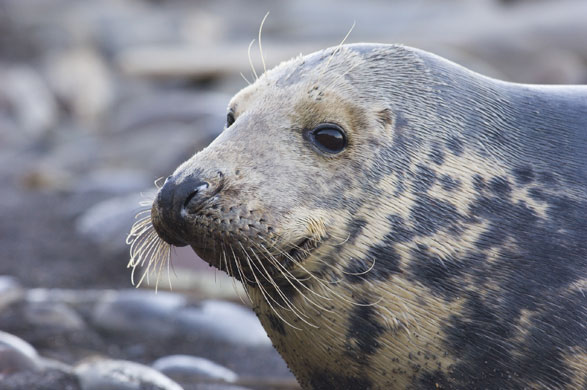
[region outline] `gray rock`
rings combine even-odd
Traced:
[[[35,371],[39,369],[38,355],[35,349],[25,341],[15,336],[5,332],[0,331],[0,379],[4,376],[23,371]]]
[[[77,232],[93,241],[102,245],[107,249],[111,251],[127,251],[128,247],[126,243],[126,238],[138,212],[145,208],[140,206],[140,203],[146,199],[142,194],[132,194],[124,196],[114,197],[104,201],[100,202],[89,208],[77,219],[76,224]]]
[[[33,371],[20,372],[9,376],[2,379],[0,375],[1,386],[2,390],[81,390],[80,384],[76,375],[70,372],[56,369],[48,369],[41,371]]]
[[[64,304],[73,308],[77,311],[87,311],[88,307],[92,307],[98,302],[113,296],[117,293],[112,290],[88,289],[81,290],[63,289],[51,288],[53,289],[41,288],[32,288],[27,291],[25,301],[33,303],[59,303]]]
[[[175,331],[175,316],[178,310],[186,304],[185,298],[180,295],[167,292],[155,292],[151,290],[125,290],[116,294],[106,297],[96,305],[91,321],[97,326],[107,331],[141,335],[145,337],[156,337],[163,338],[172,336]]]
[[[80,364],[76,369],[83,390],[174,390],[183,390],[182,387],[164,375],[152,368],[133,362],[118,360],[100,360]]]
[[[35,302],[31,302],[24,306],[23,311],[24,317],[27,322],[33,326],[41,328],[45,331],[64,333],[72,331],[80,331],[86,328],[85,322],[73,309],[62,303]]]
[[[270,346],[271,342],[262,326],[257,318],[251,310],[239,305],[223,301],[210,300],[203,301],[200,307],[188,307],[181,310],[177,315],[178,329],[181,332],[193,333],[199,336],[243,346]]]
[[[109,68],[98,53],[89,47],[80,47],[68,51],[64,51],[52,56],[47,63],[47,71],[50,85],[60,99],[71,111],[76,118],[90,127],[94,127],[97,119],[108,110],[114,98],[113,83]]]
[[[42,78],[32,67],[22,65],[4,69],[0,68],[0,102],[5,101],[12,118],[16,125],[25,133],[20,135],[34,139],[44,134],[56,124],[58,119],[58,115],[57,104],[51,92]],[[0,118],[3,112],[0,109]],[[0,133],[4,129],[0,127]]]
[[[6,276],[2,275],[0,278],[0,314],[3,309],[15,302],[20,301],[24,296],[24,291],[17,279],[11,276]]]
[[[243,387],[241,386],[228,384],[212,383],[199,383],[194,387],[186,387],[186,389],[193,390],[191,389],[198,390],[252,390],[249,388]],[[185,383],[185,386],[188,386],[188,383]],[[290,390],[288,387],[286,390]],[[294,390],[298,390],[295,387]]]
[[[162,125],[171,122],[191,123],[210,118],[217,121],[217,125],[211,135],[216,137],[222,130],[226,109],[230,96],[217,93],[205,93],[183,92],[165,93],[154,91],[147,97],[141,97],[123,105],[115,117],[113,127],[115,131],[128,131],[158,124]]]
[[[171,355],[156,360],[152,365],[152,367],[172,378],[184,382],[195,382],[204,379],[220,380],[226,382],[234,382],[238,379],[238,375],[231,370],[207,359],[199,357],[187,355]]]
[[[60,371],[66,373],[74,374],[74,368],[67,364],[57,360],[43,357],[41,356],[39,359],[39,365],[41,370],[45,371],[52,370]]]
[[[135,169],[112,168],[106,169],[94,170],[87,175],[83,175],[77,182],[73,190],[78,195],[83,195],[89,193],[100,193],[109,194],[113,196],[118,195],[126,195],[132,193],[136,193],[152,185],[153,181],[152,176]]]

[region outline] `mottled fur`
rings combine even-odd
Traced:
[[[512,84],[486,78],[429,53],[401,46],[361,44],[326,50],[283,63],[237,94],[229,104],[236,121],[210,145],[178,168],[171,180],[173,186],[194,179],[209,181],[220,172],[223,180],[196,215],[161,222],[165,231],[191,246],[205,259],[247,284],[256,314],[304,389],[586,389],[587,377],[587,87],[549,87]],[[337,155],[320,154],[301,134],[323,122],[338,123],[348,134],[348,149]],[[288,259],[286,268],[295,281],[273,262],[303,238],[310,238],[317,247],[300,261]]]

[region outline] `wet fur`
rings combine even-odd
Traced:
[[[182,233],[199,254],[206,245],[220,248],[202,257],[244,282],[255,310],[273,342],[305,389],[526,389],[585,389],[587,378],[587,87],[554,87],[518,85],[487,78],[431,54],[402,46],[362,44],[327,50],[291,60],[266,73],[230,101],[236,122],[208,147],[178,168],[174,175],[179,181],[196,174],[206,178],[223,171],[227,183],[205,223],[198,219]],[[324,156],[302,138],[302,132],[324,122],[335,122],[347,131],[349,146],[341,155]],[[321,244],[300,263],[291,258],[285,272],[276,261],[285,250],[305,236]],[[230,210],[251,219],[245,235],[231,221],[221,228],[243,239],[240,254],[235,239],[208,235],[225,221]],[[241,274],[228,267],[226,244],[238,249],[227,255],[248,270]],[[263,271],[261,264],[279,271]]]

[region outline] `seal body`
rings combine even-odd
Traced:
[[[537,86],[514,84],[487,78],[434,55],[404,46],[360,44],[329,49],[283,63],[237,94],[230,103],[227,129],[208,147],[184,163],[167,179],[152,206],[152,222],[160,238],[173,245],[190,245],[205,260],[243,282],[257,314],[273,343],[305,389],[587,389],[587,86]]]

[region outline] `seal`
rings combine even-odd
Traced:
[[[215,141],[177,168],[159,190],[151,208],[131,232],[131,266],[146,264],[148,269],[161,269],[170,246],[190,245],[201,258],[242,282],[254,309],[272,341],[304,389],[586,389],[587,378],[587,86],[539,86],[508,83],[488,78],[427,52],[399,45],[355,44],[331,48],[282,63],[239,92],[230,102],[225,130]]]

